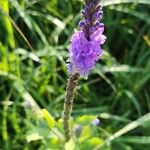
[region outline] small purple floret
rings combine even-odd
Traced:
[[[80,28],[82,28],[86,25],[84,21],[80,21],[79,24]]]
[[[103,13],[102,11],[99,11],[93,15],[92,19],[96,19],[94,20],[99,19],[102,17]]]
[[[92,125],[95,126],[99,125],[100,121],[97,117],[96,119],[92,121]]]
[[[85,15],[85,10],[83,8],[82,12],[83,18]]]
[[[95,5],[94,2],[90,2],[89,7],[91,9],[93,9]]]

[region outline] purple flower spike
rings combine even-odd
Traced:
[[[98,126],[100,122],[100,121],[97,117],[96,119],[92,121],[92,125],[94,126]]]
[[[100,0],[85,0],[84,8],[82,11],[82,13],[84,20],[79,23],[80,30],[75,32],[71,39],[71,43],[69,51],[70,53],[69,58],[68,60],[69,64],[67,64],[70,75],[71,74],[79,73],[80,75],[86,79],[87,79],[89,73],[93,68],[95,66],[96,60],[97,62],[102,54],[102,52],[101,45],[105,43],[106,38],[103,34],[104,30],[104,25],[98,21],[101,19],[103,14],[103,11],[101,10],[101,6],[99,3]]]

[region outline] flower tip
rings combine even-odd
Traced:
[[[89,9],[93,9],[95,5],[94,2],[90,2],[89,7]]]
[[[79,24],[80,28],[82,28],[86,25],[84,21],[80,21]]]

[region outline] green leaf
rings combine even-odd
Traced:
[[[55,124],[55,120],[54,119],[51,115],[46,109],[42,109],[41,112],[43,116],[43,117],[46,121],[49,127],[49,128],[53,128]]]
[[[7,39],[8,44],[13,48],[15,48],[15,42],[13,33],[13,29],[11,23],[11,22],[7,17],[3,16],[4,17],[0,18],[0,20],[3,20],[3,23],[2,23],[4,26],[6,33],[3,33]],[[9,5],[8,0],[3,0],[1,1],[0,2],[0,7],[2,7],[8,15],[9,13]],[[1,8],[0,11],[2,11]]]
[[[150,113],[147,114],[132,122],[128,124],[124,127],[118,131],[108,138],[108,141],[111,141],[121,136],[134,129],[147,123],[150,122]]]
[[[77,121],[79,124],[90,125],[92,121],[96,118],[98,118],[96,116],[92,115],[84,115],[82,116],[78,118],[77,117]]]
[[[75,144],[73,140],[71,139],[70,141],[65,144],[65,150],[74,150],[75,146]]]
[[[150,136],[125,136],[121,137],[115,140],[115,142],[131,143],[142,144],[150,144]]]
[[[150,4],[150,1],[148,0],[105,0],[103,5],[106,6],[117,4],[128,3],[135,3],[140,4],[138,3],[145,4]]]
[[[1,62],[0,63],[0,71],[8,72],[8,64]]]
[[[29,134],[26,136],[26,138],[28,142],[35,141],[42,139],[44,138],[40,135],[39,134],[38,132],[33,132]]]
[[[86,142],[87,144],[89,149],[91,149],[95,147],[96,146],[101,145],[105,142],[103,140],[97,137],[95,137],[90,139]]]
[[[89,126],[84,126],[83,129],[82,133],[79,139],[80,144],[81,143],[85,141],[86,140],[91,137],[92,133],[92,128]]]

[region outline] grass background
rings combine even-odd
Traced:
[[[66,83],[68,76],[66,68],[66,61],[68,54],[69,40],[78,24],[81,19],[81,12],[83,4],[83,0],[1,0],[0,7],[4,9],[6,13],[8,13],[31,44],[33,48],[32,51],[19,33],[11,23],[11,19],[0,9],[0,149],[5,150],[42,149],[41,146],[45,143],[41,140],[34,141],[28,143],[26,139],[27,132],[36,126],[37,121],[34,112],[30,110],[28,104],[24,104],[26,100],[30,100],[35,103],[41,108],[45,108],[58,120],[61,116],[65,92]],[[95,115],[99,117],[101,122],[98,132],[100,138],[106,139],[121,129],[126,129],[122,132],[126,134],[112,141],[112,143],[107,145],[104,149],[113,150],[149,150],[150,146],[150,115],[149,117],[150,106],[150,18],[149,14],[150,10],[150,0],[105,0],[103,3],[104,16],[102,21],[105,23],[105,34],[107,37],[107,43],[103,46],[104,54],[90,74],[88,80],[80,79],[76,94],[72,116],[75,118],[82,115]],[[149,114],[144,118],[141,117],[146,114]]]

